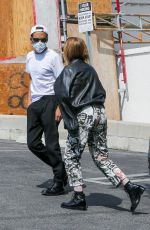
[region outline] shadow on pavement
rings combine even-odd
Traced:
[[[53,183],[53,179],[48,179],[48,180],[38,185],[36,185],[36,187],[41,188],[47,188],[51,187],[51,186]],[[73,191],[73,188],[70,187],[68,183],[65,187],[66,194],[67,193]]]
[[[140,212],[135,212],[131,214],[136,215],[142,215],[140,214],[144,215],[148,215],[150,213]]]
[[[47,188],[51,186],[53,182],[53,179],[48,179],[48,180],[38,185],[36,185],[36,187],[43,188]]]
[[[122,199],[119,198],[115,196],[109,194],[97,193],[92,193],[88,196],[87,197],[87,202],[88,206],[102,206],[111,208],[117,210],[121,211],[125,211],[130,212],[130,210],[128,209],[126,209],[118,206],[122,203]],[[133,213],[136,215],[143,214],[148,214],[150,213],[138,212]]]

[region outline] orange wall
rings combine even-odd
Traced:
[[[0,0],[0,48],[1,46],[0,53],[0,58],[3,57],[20,56],[26,54],[31,48],[29,37],[31,27],[33,24],[33,13],[32,0]]]
[[[92,2],[93,10],[94,13],[110,13],[112,10],[112,1],[110,0],[91,0],[88,2]],[[67,0],[67,10],[69,15],[76,15],[78,11],[78,3],[86,2],[86,0]]]
[[[27,96],[29,81],[28,75],[24,73],[25,64],[2,63],[1,58],[15,57],[24,56],[24,60],[27,52],[31,50],[31,46],[29,37],[30,35],[30,30],[33,25],[33,11],[32,0],[0,0],[0,61],[0,114],[26,114],[27,100]]]
[[[25,66],[25,64],[0,64],[0,114],[26,114],[27,102],[28,95],[29,75],[24,72]]]

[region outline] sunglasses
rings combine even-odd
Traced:
[[[35,43],[41,41],[43,43],[47,42],[47,38],[41,38],[43,39],[39,38],[33,38],[31,39],[33,43]]]

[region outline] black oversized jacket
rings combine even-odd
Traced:
[[[68,66],[66,66],[57,79],[54,86],[55,93],[59,103],[63,118],[65,126],[66,129],[71,132],[77,130],[78,128],[77,113],[84,107],[88,105],[93,105],[104,106],[104,103],[106,94],[104,89],[100,81],[96,72],[93,67],[79,59],[76,59],[71,62]]]

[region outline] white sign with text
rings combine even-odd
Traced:
[[[80,3],[78,6],[78,20],[79,32],[81,33],[91,31],[93,30],[93,25],[92,10],[92,6],[91,2],[87,2],[83,3]]]

